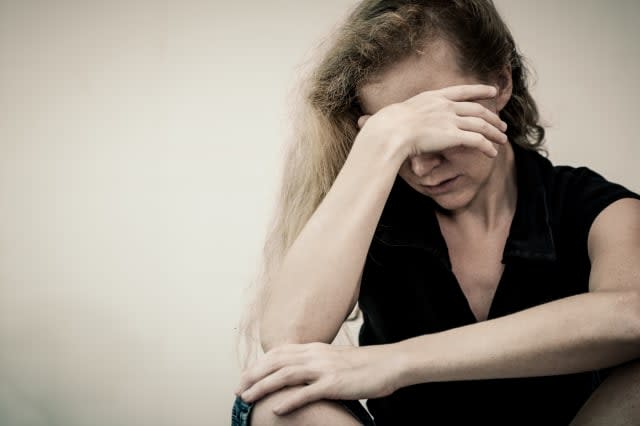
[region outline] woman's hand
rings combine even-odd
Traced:
[[[235,393],[247,402],[252,402],[284,387],[305,384],[290,399],[274,410],[277,415],[285,414],[306,404],[321,399],[354,400],[387,396],[397,389],[396,384],[402,370],[399,354],[393,345],[380,345],[360,347],[331,345],[323,343],[311,343],[307,344],[289,344],[277,347],[267,353],[259,360],[242,373],[240,384]]]
[[[422,92],[402,102],[389,105],[374,114],[360,117],[358,124],[361,130],[357,137],[394,137],[406,151],[407,156],[438,152],[450,148],[463,146],[478,149],[489,157],[494,157],[498,154],[494,144],[506,144],[508,139],[505,133],[507,126],[496,114],[481,104],[473,101],[494,98],[497,93],[495,87],[486,85],[458,85],[436,90]]]

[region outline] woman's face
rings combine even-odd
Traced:
[[[415,190],[430,197],[444,209],[455,210],[465,207],[472,201],[489,180],[496,165],[504,156],[504,147],[495,145],[499,152],[498,157],[491,159],[476,149],[458,147],[432,154],[425,154],[407,158],[400,168],[398,174]],[[444,41],[436,41],[430,44],[424,55],[414,56],[398,63],[381,74],[379,79],[362,87],[359,92],[360,101],[365,114],[373,114],[387,105],[404,101],[424,91],[440,89],[449,86],[464,84],[477,84],[482,82],[473,76],[463,74],[457,67],[452,48]],[[497,114],[506,103],[500,94],[494,99],[476,101]],[[451,177],[456,179],[446,183]]]

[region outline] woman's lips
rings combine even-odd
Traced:
[[[446,179],[435,185],[431,185],[421,184],[422,187],[426,188],[428,192],[435,193],[440,193],[449,191],[457,182],[460,176],[459,175],[452,178]]]

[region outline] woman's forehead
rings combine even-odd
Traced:
[[[385,106],[390,104],[404,101],[424,91],[441,89],[448,86],[476,81],[470,76],[464,75],[460,70],[453,49],[448,43],[439,40],[428,44],[423,52],[412,55],[390,66],[358,88],[357,94],[359,103],[366,114],[373,114]]]

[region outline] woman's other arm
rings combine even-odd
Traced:
[[[359,283],[366,256],[376,226],[400,166],[404,160],[399,149],[390,141],[379,141],[357,137],[349,154],[333,185],[288,251],[275,280],[270,285],[270,291],[261,323],[261,343],[265,352],[278,345],[285,343],[303,343],[317,341],[330,343],[336,335],[345,318],[355,305],[359,292]]]
[[[498,318],[433,334],[416,337],[398,343],[397,350],[405,354],[408,360],[400,386],[432,381],[462,380],[567,374],[609,367],[640,358],[640,232],[640,200],[623,199],[615,202],[601,212],[594,222],[589,234],[589,255],[592,262],[589,285],[589,292],[561,299]]]

